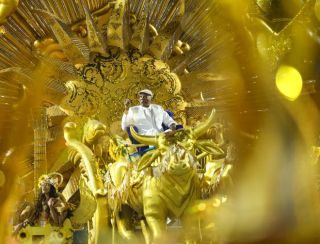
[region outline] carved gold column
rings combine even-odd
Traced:
[[[47,164],[46,151],[47,131],[48,125],[47,121],[46,108],[42,107],[31,110],[32,111],[32,116],[34,135],[34,187],[35,197],[39,196],[38,195],[38,187],[37,185],[40,175],[47,173]]]

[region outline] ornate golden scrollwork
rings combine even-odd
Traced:
[[[117,48],[110,48],[106,56],[100,55],[96,56],[93,63],[85,65],[77,66],[78,80],[72,80],[67,82],[68,94],[61,104],[62,109],[71,115],[86,116],[91,116],[96,115],[105,125],[110,125],[112,122],[119,121],[122,115],[123,102],[126,97],[135,100],[137,92],[146,87],[158,91],[154,99],[156,103],[165,104],[167,109],[176,111],[177,108],[183,110],[185,106],[184,100],[180,94],[181,85],[178,77],[170,71],[169,67],[163,61],[154,59],[147,55],[143,56],[137,51],[124,52]]]

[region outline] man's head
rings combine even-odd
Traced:
[[[144,89],[138,92],[139,97],[139,101],[142,106],[147,107],[150,105],[153,95],[152,91],[151,91],[147,89]]]

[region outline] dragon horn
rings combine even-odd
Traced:
[[[131,134],[135,140],[136,140],[140,143],[142,144],[149,145],[158,146],[158,140],[157,136],[149,136],[141,135],[137,134],[133,127],[131,126],[130,125],[130,130]]]
[[[202,135],[209,129],[213,122],[215,115],[216,112],[214,108],[213,108],[209,117],[206,121],[202,123],[195,127],[192,131],[194,138],[198,138]]]

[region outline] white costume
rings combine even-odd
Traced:
[[[122,128],[124,131],[128,127],[132,125],[137,127],[139,134],[144,135],[149,135],[151,136],[156,135],[163,131],[162,127],[162,123],[169,127],[172,124],[177,124],[160,105],[150,104],[149,107],[144,107],[140,105],[138,106],[130,107],[127,114],[124,114],[122,118]]]

